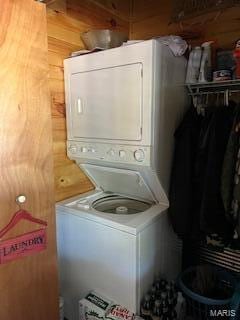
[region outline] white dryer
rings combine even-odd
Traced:
[[[181,266],[181,255],[177,241],[168,222],[166,211],[168,207],[168,190],[173,144],[173,133],[183,113],[186,103],[184,85],[186,61],[183,57],[175,57],[168,47],[155,40],[149,40],[140,43],[77,57],[65,60],[65,77],[67,112],[68,146],[68,156],[77,162],[96,187],[94,191],[57,203],[57,237],[60,273],[61,292],[65,300],[65,316],[70,320],[78,320],[78,301],[91,290],[96,290],[135,312],[139,312],[140,300],[158,272],[170,277],[175,277]]]

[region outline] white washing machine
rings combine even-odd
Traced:
[[[168,47],[155,40],[149,40],[140,43],[77,57],[65,60],[65,77],[67,112],[68,148],[68,158],[75,160],[95,185],[95,190],[61,202],[57,203],[57,237],[60,273],[61,293],[65,301],[65,316],[70,320],[78,320],[78,301],[93,289],[134,311],[139,312],[140,300],[151,284],[157,272],[172,279],[180,269],[181,255],[177,240],[168,222],[166,211],[169,205],[167,197],[173,145],[173,134],[186,106],[184,84],[186,63],[184,57],[175,57]]]

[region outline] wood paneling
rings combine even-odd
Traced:
[[[46,3],[48,7],[49,8],[53,10],[55,10],[59,12],[66,13],[66,1],[68,0],[47,0]]]
[[[4,265],[0,265],[0,319],[14,320],[18,319],[33,320],[59,319],[58,310],[57,265],[56,257],[54,195],[52,151],[52,133],[48,79],[49,70],[47,57],[46,18],[45,5],[31,0],[0,0],[0,81],[1,85],[0,96],[1,113],[0,124],[0,209],[1,215],[0,228],[4,227],[18,208],[15,202],[16,196],[22,193],[26,194],[28,200],[22,207],[29,211],[35,216],[48,222],[47,234],[48,240],[47,250],[37,254],[14,261]],[[24,222],[14,228],[14,235],[18,235],[36,228],[29,223]]]
[[[176,34],[183,35],[188,40],[193,43],[200,43],[205,40],[215,40],[217,47],[228,48],[233,48],[234,42],[239,38],[240,30],[240,7],[236,7],[224,10],[223,12],[215,12],[191,19],[185,21],[181,23],[171,23],[172,6],[172,2],[167,0],[162,1],[154,0],[133,0],[133,8],[131,25],[130,30],[130,39],[147,39],[156,36],[171,34]]]
[[[127,33],[128,35],[129,29],[129,20],[126,20],[125,16],[121,12],[117,15],[110,10],[109,6],[103,9],[103,4],[101,4],[101,1],[86,0],[82,1],[72,0],[67,0],[67,9],[69,14],[73,17],[84,22],[89,25],[88,29],[116,29]],[[125,0],[121,3],[128,3],[129,0]],[[118,2],[120,3],[120,1],[115,1],[117,3]],[[113,3],[114,1],[110,1]]]
[[[122,1],[118,0],[109,1],[85,0],[80,1],[74,0],[68,0],[66,13],[48,8],[47,10],[48,32],[48,44],[49,48],[48,52],[50,67],[50,85],[52,108],[53,132],[54,148],[53,146],[54,158],[55,186],[57,201],[91,190],[93,186],[76,164],[68,159],[66,155],[66,135],[64,87],[63,60],[73,51],[84,49],[84,46],[80,38],[80,33],[90,29],[101,28],[111,28],[114,23],[116,24],[116,29],[124,31],[128,34],[129,28],[129,22],[126,20],[129,16],[129,0]]]
[[[97,8],[97,7],[103,10],[97,11],[102,13],[107,11],[107,12],[116,17],[119,17],[128,22],[129,22],[130,16],[131,1],[129,0],[90,0],[86,1],[86,0],[82,1],[76,0],[45,0],[46,5],[47,4],[48,8],[50,8],[54,10],[66,12],[66,7],[68,2],[68,7],[72,9],[74,14],[75,9],[79,8],[83,8],[87,6],[89,8],[94,8],[92,12],[96,12]],[[81,18],[85,16],[81,14]]]
[[[101,7],[116,16],[118,16],[127,21],[129,21],[130,17],[131,1],[129,0],[91,0],[93,4],[95,4]]]
[[[150,0],[150,2],[142,0],[138,1],[139,0],[133,0],[133,7],[131,28],[130,35],[131,39],[147,39],[157,35],[164,35],[169,33],[172,28],[169,24],[170,15],[171,9],[171,2],[166,0],[164,1]]]

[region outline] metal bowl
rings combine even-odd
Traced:
[[[81,37],[83,42],[88,50],[94,50],[92,49],[99,47],[97,48],[107,49],[121,46],[123,42],[127,41],[128,37],[124,34],[120,32],[116,31],[108,30],[90,30],[92,31],[85,32],[81,34]]]

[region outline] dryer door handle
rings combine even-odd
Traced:
[[[81,98],[79,97],[78,96],[76,103],[77,112],[78,114],[82,114],[83,112],[83,102]]]

